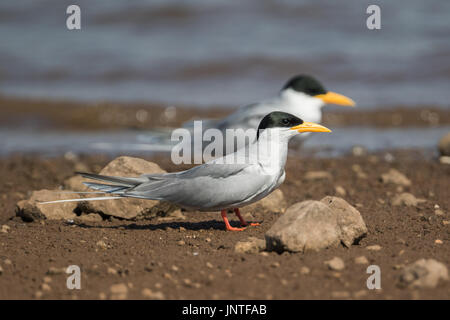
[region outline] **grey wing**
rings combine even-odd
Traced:
[[[149,177],[149,182],[140,185],[127,193],[127,195],[138,197],[168,201],[184,207],[203,209],[211,209],[226,208],[252,198],[259,194],[265,189],[265,185],[270,182],[270,177],[258,174],[251,170],[249,165],[229,164],[206,164],[183,172],[167,175],[163,175],[153,178]]]

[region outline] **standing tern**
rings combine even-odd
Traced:
[[[265,115],[275,111],[281,111],[292,114],[306,121],[317,123],[321,123],[322,119],[322,108],[327,104],[334,104],[344,106],[355,106],[355,102],[351,99],[343,95],[328,90],[316,79],[309,75],[297,75],[290,79],[283,87],[277,96],[269,100],[247,105],[240,108],[228,116],[222,119],[214,119],[202,120],[202,130],[213,129],[218,129],[222,132],[224,137],[226,137],[225,131],[228,129],[253,129],[254,132]],[[297,137],[296,142],[303,142],[309,134],[307,133]],[[186,129],[193,127],[193,121],[185,124]],[[240,147],[235,145],[233,151],[235,151]],[[225,148],[223,154],[227,154]],[[254,140],[254,137],[249,138]]]
[[[242,231],[248,224],[241,216],[239,208],[255,202],[265,197],[281,185],[285,179],[285,166],[288,150],[288,143],[290,139],[300,133],[311,132],[332,132],[328,128],[311,122],[305,122],[292,114],[276,111],[265,116],[259,124],[257,138],[249,147],[240,149],[223,157],[218,158],[184,171],[164,174],[145,174],[135,178],[107,176],[88,173],[79,173],[84,177],[108,183],[83,182],[92,189],[114,195],[106,197],[60,200],[43,203],[49,203],[111,199],[119,199],[125,197],[167,201],[188,209],[203,211],[220,211],[227,230],[232,231]],[[242,228],[231,227],[226,214],[229,209],[233,210],[241,222]]]

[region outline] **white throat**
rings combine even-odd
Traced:
[[[257,162],[269,171],[278,171],[284,168],[286,162],[288,150],[288,143],[291,138],[297,134],[297,132],[288,128],[270,128],[272,129],[267,129],[261,132],[257,141],[255,142],[253,147],[256,147],[257,152],[253,151],[252,153],[257,156]]]
[[[325,104],[321,99],[313,97],[302,92],[298,92],[290,88],[281,91],[279,96],[282,104],[285,108],[286,112],[290,113],[306,121],[320,123],[322,117],[322,113],[321,109]]]

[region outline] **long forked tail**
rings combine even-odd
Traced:
[[[136,178],[132,178],[109,176],[102,175],[90,173],[75,172],[86,178],[112,183],[113,184],[108,184],[88,182],[82,182],[87,186],[92,189],[96,190],[101,192],[91,192],[94,193],[104,193],[113,194],[116,196],[108,196],[88,198],[68,199],[59,200],[43,202],[39,202],[42,204],[56,203],[71,202],[89,201],[100,200],[110,200],[123,198],[124,192],[135,187],[143,182],[147,179],[138,177]]]

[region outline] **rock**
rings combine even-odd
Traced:
[[[372,251],[379,251],[383,248],[379,245],[369,245],[371,246],[367,246],[366,249]]]
[[[41,286],[41,290],[44,291],[51,291],[51,287],[46,283],[43,283]]]
[[[337,246],[340,242],[339,238],[340,232],[337,223],[337,219],[329,207],[320,202],[310,200],[297,203],[290,207],[286,211],[265,234],[267,249],[270,251],[276,251],[280,252],[285,251],[299,252],[314,251],[318,251],[323,248]]]
[[[123,300],[127,298],[128,294],[128,288],[125,283],[121,283],[119,284],[115,284],[110,287],[111,299],[116,300]]]
[[[403,174],[397,170],[395,169],[390,169],[388,172],[381,175],[381,181],[384,183],[388,184],[390,183],[405,186],[409,186],[411,185],[411,181]]]
[[[336,186],[335,189],[336,194],[339,196],[346,196],[347,193],[345,189],[341,186]]]
[[[77,175],[64,180],[63,185],[63,186],[65,190],[78,191],[88,191],[89,189],[82,183],[88,180],[85,180],[87,179],[82,177],[82,176]]]
[[[2,275],[4,271],[1,265],[0,267],[0,275]]]
[[[439,157],[439,162],[442,164],[450,165],[450,156],[443,156]]]
[[[359,256],[354,259],[354,261],[356,264],[360,264],[364,265],[369,264],[369,260],[364,256]]]
[[[154,292],[151,290],[147,288],[144,288],[141,293],[144,298],[154,300],[161,300],[165,299],[165,297],[163,293],[159,291]]]
[[[113,275],[117,275],[118,274],[117,270],[111,267],[108,267],[107,270],[107,274]]]
[[[42,219],[56,220],[65,219],[72,219],[76,217],[75,210],[77,206],[77,202],[71,202],[51,204],[40,204],[39,202],[68,199],[73,199],[80,198],[78,194],[71,194],[48,190],[40,190],[38,191],[33,191],[29,199],[19,201],[16,206],[16,215],[20,217],[25,221],[32,221]]]
[[[348,247],[367,233],[367,229],[358,211],[342,199],[334,197],[326,197],[320,201],[314,201],[310,200],[297,203],[290,207],[286,211],[265,234],[267,250],[280,252],[285,251],[297,252],[318,251],[325,248],[338,246],[342,242]]]
[[[2,225],[0,231],[0,232],[4,233],[8,233],[10,229],[11,228],[7,225]]]
[[[276,189],[266,197],[256,202],[245,207],[241,210],[243,213],[247,213],[263,211],[278,212],[284,212],[286,208],[286,203],[283,192],[279,189]]]
[[[309,274],[310,273],[310,269],[308,267],[304,266],[300,268],[300,274],[305,275]]]
[[[81,221],[86,222],[99,222],[103,221],[103,219],[99,214],[95,213],[91,213],[89,214],[84,214],[79,217],[78,217]]]
[[[100,240],[96,243],[96,247],[97,246],[103,249],[107,249],[108,247],[106,243],[102,240]]]
[[[304,179],[310,181],[321,180],[325,179],[330,180],[332,179],[332,175],[329,172],[325,171],[309,171],[304,175]]]
[[[392,202],[393,206],[400,206],[402,205],[407,206],[411,206],[415,207],[419,204],[427,201],[424,199],[419,199],[414,196],[414,195],[410,193],[405,192],[395,196]]]
[[[330,207],[337,217],[337,222],[341,231],[340,239],[346,247],[350,247],[355,241],[359,239],[367,233],[367,229],[365,224],[358,210],[349,204],[343,199],[337,197],[327,196],[320,201],[324,203]]]
[[[167,203],[154,200],[144,200],[129,198],[126,199],[83,202],[79,205],[79,209],[83,212],[88,213],[100,213],[111,216],[127,219],[134,219],[138,217],[148,217],[163,216],[171,212],[180,209],[175,206]],[[166,173],[156,164],[142,159],[122,156],[112,161],[100,171],[100,175],[135,177],[148,173]],[[82,181],[89,181],[87,178]]]
[[[51,267],[50,267],[47,272],[46,274],[49,275],[55,275],[64,274],[66,271],[66,269],[62,267],[63,268]]]
[[[242,253],[258,253],[265,250],[266,246],[266,244],[265,240],[259,239],[254,237],[250,237],[245,241],[241,241],[236,243],[235,248],[235,252]]]
[[[344,269],[345,267],[344,261],[340,258],[339,257],[335,257],[330,260],[324,262],[327,267],[331,270],[336,271],[340,271]]]
[[[449,132],[443,136],[439,141],[438,146],[439,151],[442,157],[443,156],[450,156],[450,132]]]
[[[405,267],[399,278],[398,286],[402,287],[423,288],[432,288],[436,287],[440,280],[447,281],[448,279],[448,272],[447,268],[444,264],[433,259],[421,259]]]

